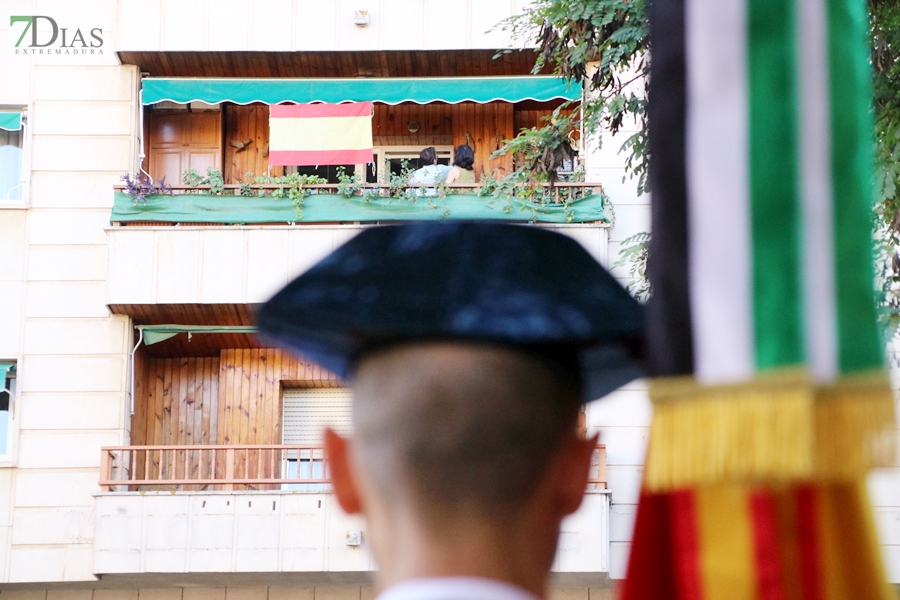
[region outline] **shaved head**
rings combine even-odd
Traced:
[[[364,356],[355,373],[353,414],[356,446],[359,458],[377,491],[389,505],[410,503],[424,517],[440,517],[454,514],[497,517],[526,505],[564,440],[575,436],[580,399],[577,383],[562,370],[552,368],[535,356],[508,347],[462,342],[431,342],[396,345]]]

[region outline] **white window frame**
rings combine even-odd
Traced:
[[[20,186],[22,191],[20,199],[8,200],[5,198],[0,198],[0,208],[24,209],[30,207],[30,177],[31,167],[30,154],[29,150],[31,146],[32,135],[29,120],[31,112],[29,106],[17,105],[0,105],[0,110],[7,110],[20,111],[22,115],[22,157],[20,169]]]
[[[388,183],[385,177],[386,171],[384,168],[385,163],[388,158],[407,159],[418,159],[421,151],[421,150],[428,146],[400,145],[402,146],[376,146],[374,150],[376,165],[379,165],[378,178],[379,183]],[[449,158],[449,164],[452,164],[454,147],[451,145],[434,145],[438,158]]]
[[[17,371],[13,371],[13,376],[8,378],[8,373],[2,373],[3,382],[0,382],[0,390],[4,391],[9,393],[9,408],[8,412],[6,446],[5,448],[0,448],[0,467],[7,467],[14,466],[14,461],[16,449],[18,412],[17,391]],[[17,367],[18,361],[10,361]],[[6,387],[6,380],[9,379],[9,388]]]
[[[333,395],[342,397],[346,396],[346,404],[348,411],[346,417],[352,418],[351,408],[352,404],[352,392],[346,388],[282,388],[282,444],[293,444],[298,442],[287,441],[288,431],[286,415],[288,407],[287,398],[293,395],[302,395],[309,394],[313,396],[319,394],[327,396]],[[300,462],[308,463],[301,468],[304,475],[318,478],[323,476],[324,463],[318,458],[310,460],[302,460],[298,457],[288,458],[287,465],[289,471],[288,475],[293,476],[301,466]],[[283,484],[282,489],[298,492],[324,492],[330,490],[330,484]],[[348,427],[353,427],[344,420],[337,428],[339,433],[345,434],[349,433]],[[307,440],[305,443],[319,445],[321,441]]]

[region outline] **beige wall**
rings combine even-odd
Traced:
[[[262,303],[289,281],[358,233],[364,225],[305,226],[239,227],[235,226],[116,228],[108,228],[109,280],[106,297],[109,304],[182,303]],[[598,260],[605,264],[608,230],[605,225],[578,224],[574,225],[540,225],[544,228],[560,232],[577,240]]]
[[[17,206],[0,209],[0,281],[5,289],[0,298],[0,356],[19,360],[14,467],[0,465],[0,581],[54,582],[92,580],[93,493],[97,492],[99,445],[125,441],[126,372],[129,331],[127,319],[110,315],[105,306],[106,270],[106,227],[112,200],[111,187],[122,173],[132,169],[136,152],[137,70],[133,67],[119,66],[113,53],[77,61],[57,57],[13,56],[8,14],[51,14],[61,22],[95,22],[113,36],[115,0],[93,2],[79,14],[69,2],[4,2],[0,22],[0,69],[5,83],[0,87],[0,105],[28,108],[25,155],[31,177],[24,202]]]
[[[143,588],[139,589],[53,590],[6,591],[4,600],[373,600],[375,596],[374,588],[356,586],[304,588],[260,587],[229,587],[209,588],[201,587]],[[585,588],[556,587],[550,589],[549,600],[612,600],[616,597],[614,587]]]
[[[498,31],[487,33],[499,21],[519,11],[527,2],[522,0],[218,0],[212,3],[200,0],[121,0],[118,18],[118,47],[123,50],[241,50],[248,51],[450,49],[505,47],[508,43],[506,34]],[[356,27],[353,21],[355,10],[369,10],[370,24],[366,27]]]

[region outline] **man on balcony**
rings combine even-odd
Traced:
[[[411,174],[409,182],[409,186],[419,186],[415,193],[418,195],[435,196],[437,192],[433,187],[425,189],[425,186],[432,186],[436,184],[444,182],[450,169],[448,165],[439,165],[436,151],[434,147],[429,147],[424,149],[420,153],[420,163],[422,166]]]
[[[533,227],[468,223],[409,225],[367,229],[282,290],[262,308],[258,320],[261,331],[354,383],[353,436],[348,439],[326,430],[325,443],[336,495],[344,510],[366,516],[371,547],[380,569],[375,579],[382,600],[532,600],[544,597],[563,518],[579,509],[597,439],[583,439],[576,432],[580,403],[601,396],[638,375],[629,349],[641,333],[641,307],[574,240]]]

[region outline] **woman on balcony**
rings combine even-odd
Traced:
[[[476,179],[473,168],[474,164],[474,152],[471,146],[467,144],[462,144],[455,149],[453,166],[448,173],[446,180],[447,184],[457,183],[462,184],[472,184],[476,183]]]

